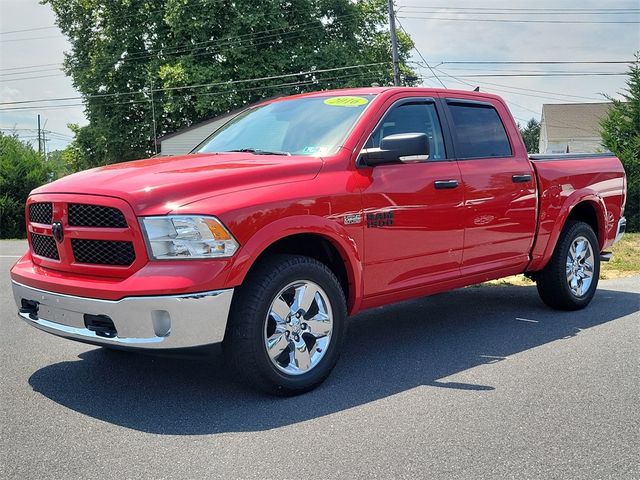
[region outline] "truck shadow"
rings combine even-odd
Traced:
[[[141,431],[158,434],[189,435],[266,430],[305,421],[355,407],[420,386],[451,389],[451,395],[484,395],[501,386],[468,384],[446,381],[447,377],[482,364],[509,360],[510,356],[550,342],[575,336],[582,330],[615,320],[640,309],[640,294],[600,290],[588,309],[576,312],[557,312],[546,308],[539,300],[534,287],[499,287],[495,288],[469,288],[365,312],[351,319],[344,352],[335,370],[326,382],[313,392],[293,398],[275,398],[266,396],[238,385],[218,358],[201,360],[149,356],[97,348],[81,354],[78,360],[61,362],[39,369],[28,380],[34,390],[63,406],[103,421]]]

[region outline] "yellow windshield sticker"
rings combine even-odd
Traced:
[[[366,98],[355,96],[339,96],[337,97],[332,97],[325,100],[324,101],[325,104],[333,106],[348,107],[356,107],[364,105],[368,103],[368,101]]]

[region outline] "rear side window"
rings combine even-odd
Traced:
[[[456,138],[457,158],[464,158],[508,157],[512,155],[511,147],[503,124],[497,112],[492,106],[461,103],[449,103],[449,109],[452,115]]]

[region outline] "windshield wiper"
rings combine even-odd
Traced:
[[[292,155],[288,152],[280,151],[270,151],[258,149],[250,148],[243,148],[239,149],[228,150],[228,152],[239,152],[250,153],[258,155],[275,155],[288,156]]]

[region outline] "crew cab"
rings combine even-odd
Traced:
[[[323,381],[334,367],[346,334],[346,317],[363,310],[520,273],[535,279],[542,302],[556,309],[578,309],[587,306],[596,292],[601,259],[608,259],[607,249],[623,235],[625,224],[626,177],[620,161],[611,154],[528,156],[517,126],[501,97],[478,92],[400,87],[323,91],[270,100],[241,112],[206,139],[192,154],[115,164],[74,174],[33,190],[26,203],[29,250],[10,271],[20,316],[30,325],[58,336],[107,347],[154,350],[175,350],[221,343],[238,376],[266,392],[287,395],[308,391]]]

